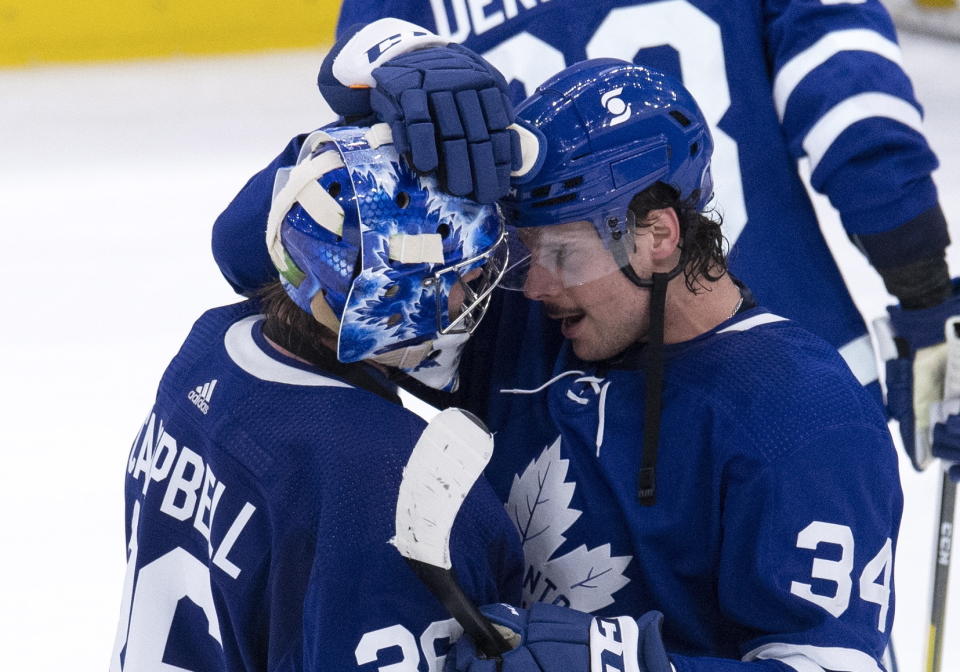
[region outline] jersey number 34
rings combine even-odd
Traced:
[[[838,560],[814,557],[811,569],[811,578],[830,582],[836,585],[832,595],[815,592],[812,583],[791,581],[790,592],[821,607],[838,619],[849,608],[853,587],[852,573],[854,568],[855,545],[853,532],[849,526],[814,520],[797,535],[796,548],[815,550],[822,544],[839,545],[841,552]],[[885,633],[890,599],[890,584],[893,554],[892,540],[888,537],[879,552],[866,564],[859,577],[859,595],[861,600],[879,605],[877,629]]]

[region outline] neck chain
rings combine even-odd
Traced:
[[[732,318],[738,313],[742,306],[744,301],[743,295],[741,294],[740,298],[730,315],[728,319]]]

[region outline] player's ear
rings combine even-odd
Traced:
[[[651,251],[652,259],[656,262],[671,259],[679,249],[680,235],[680,224],[676,211],[672,208],[663,208],[650,211],[647,215],[645,223],[652,235],[653,241]]]

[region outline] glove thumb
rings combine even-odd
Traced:
[[[333,72],[333,66],[343,49],[352,37],[363,28],[364,24],[357,23],[348,28],[326,56],[321,65],[317,80],[318,87],[322,96],[334,112],[344,117],[369,116],[372,112],[370,101],[370,87],[352,86],[348,83],[338,81]]]
[[[643,614],[637,621],[639,634],[638,645],[640,672],[656,672],[672,669],[663,643],[661,634],[663,619],[663,613],[656,611],[650,611]]]

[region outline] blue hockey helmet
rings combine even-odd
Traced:
[[[551,77],[516,109],[518,122],[536,130],[542,141],[540,168],[520,179],[502,205],[512,227],[532,227],[591,220],[605,243],[627,233],[628,205],[634,196],[659,181],[674,188],[682,200],[693,199],[698,210],[702,210],[713,195],[710,165],[713,143],[706,121],[693,98],[679,81],[659,71],[617,59],[605,58],[582,61]]]
[[[495,206],[483,205],[439,191],[433,177],[415,175],[398,156],[386,123],[367,128],[332,127],[313,132],[305,141],[296,165],[277,172],[267,230],[267,247],[289,297],[337,335],[337,358],[344,363],[370,358],[402,369],[417,368],[439,337],[471,333],[486,310],[491,292],[502,276],[507,254],[502,219]]]

